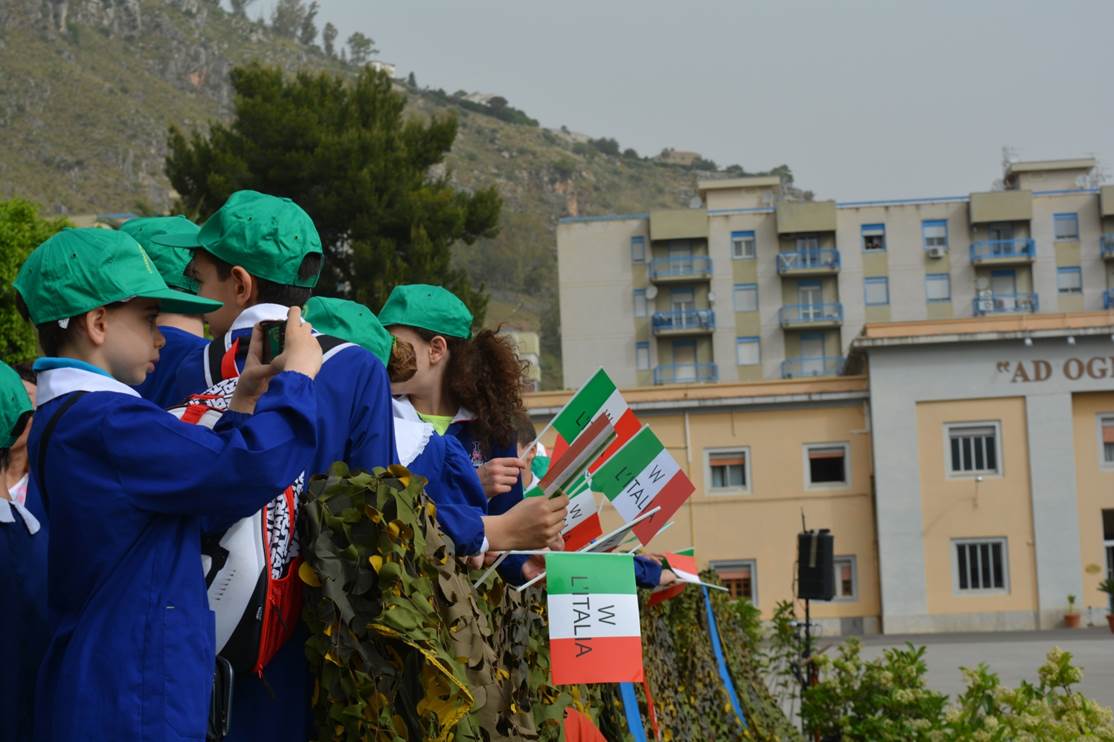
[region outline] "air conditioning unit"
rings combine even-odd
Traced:
[[[928,257],[935,259],[944,258],[947,252],[946,248],[940,247],[930,247],[926,249]]]

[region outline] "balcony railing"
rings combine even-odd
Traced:
[[[808,304],[786,305],[779,310],[779,316],[781,327],[808,325],[831,324],[838,324],[842,322],[843,316],[842,303],[820,303],[818,304]]]
[[[654,334],[677,334],[689,332],[709,332],[715,330],[715,315],[713,309],[676,310],[667,312],[657,312],[652,315],[652,326]]]
[[[718,381],[718,372],[716,364],[712,363],[705,364],[666,364],[655,367],[653,371],[653,381],[655,385],[668,384],[697,383],[712,383]]]
[[[704,279],[710,277],[712,272],[712,259],[707,256],[694,255],[690,256],[661,258],[652,260],[649,267],[649,277],[651,281],[672,280],[691,280]]]
[[[1006,313],[1034,313],[1039,311],[1039,296],[1034,293],[1011,293],[1009,294],[993,294],[976,297],[973,302],[975,316]]]
[[[1100,251],[1103,259],[1114,259],[1114,234],[1105,234],[1100,237]]]
[[[1103,292],[1103,303],[1104,309],[1108,310],[1114,308],[1114,290],[1108,289]]]
[[[1020,238],[1016,239],[992,240],[977,241],[971,244],[970,249],[971,262],[975,264],[993,262],[1030,261],[1035,257],[1035,241],[1027,238]]]
[[[781,378],[794,378],[828,376],[838,376],[844,366],[844,358],[840,356],[808,356],[788,358],[781,362]]]
[[[777,253],[777,270],[780,275],[806,273],[837,272],[840,267],[840,254],[836,248],[805,248]]]

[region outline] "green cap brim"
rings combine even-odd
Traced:
[[[223,306],[222,302],[208,299],[168,288],[158,290],[146,291],[136,297],[158,300],[160,306],[160,310],[164,312],[191,315],[203,314],[215,311]]]
[[[174,234],[161,234],[150,238],[151,242],[168,247],[176,247],[192,249],[198,249],[203,247],[196,234],[180,233]]]

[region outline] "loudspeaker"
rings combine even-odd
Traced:
[[[831,601],[835,594],[835,579],[833,559],[834,549],[834,539],[829,529],[821,529],[817,531],[806,531],[798,534],[798,598],[803,599]]]

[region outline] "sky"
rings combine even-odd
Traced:
[[[1114,43],[1114,3],[1109,0],[1038,2],[1027,0],[946,0],[893,2],[770,0],[670,2],[643,0],[321,0],[320,25],[331,20],[344,38],[358,30],[374,38],[382,60],[396,64],[401,76],[413,71],[420,86],[500,94],[546,126],[613,138],[645,155],[670,147],[697,151],[721,165],[738,164],[753,172],[788,163],[800,187],[813,190],[819,198],[854,200],[956,195],[989,188],[1002,171],[1003,146],[1012,148],[1016,160],[1094,156],[1114,174]],[[274,0],[259,0],[250,13],[268,12]]]

